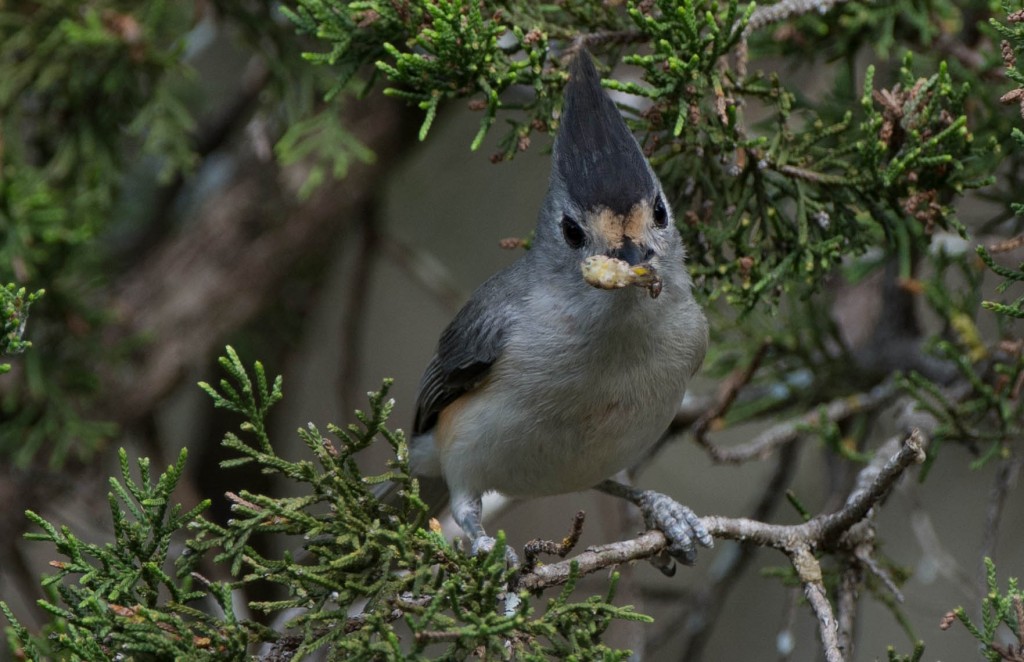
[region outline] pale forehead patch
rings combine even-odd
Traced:
[[[600,207],[588,213],[588,223],[594,230],[597,235],[604,239],[609,249],[616,249],[621,247],[625,237],[629,237],[632,242],[636,244],[645,243],[645,231],[652,216],[651,205],[646,201],[642,201],[633,205],[631,209],[625,214],[619,214],[606,207]]]

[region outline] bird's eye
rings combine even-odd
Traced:
[[[567,245],[574,249],[578,249],[583,245],[585,238],[585,234],[583,228],[574,219],[567,215],[564,215],[561,222],[562,233]]]
[[[660,194],[655,201],[653,211],[653,219],[656,227],[661,228],[666,228],[668,221],[668,213],[662,196]]]

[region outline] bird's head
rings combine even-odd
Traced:
[[[661,258],[679,242],[672,215],[659,182],[615,105],[602,89],[599,75],[589,54],[581,50],[572,62],[559,126],[554,146],[552,171],[548,193],[538,229],[538,246],[557,253],[562,260],[574,260],[577,266],[595,256],[620,260],[630,267],[656,271]]]

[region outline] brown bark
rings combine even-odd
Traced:
[[[103,415],[127,425],[146,415],[178,382],[191,367],[208,364],[229,333],[252,321],[281,291],[281,284],[301,262],[323,258],[373,201],[381,176],[409,144],[401,106],[378,95],[350,104],[348,123],[354,135],[378,156],[373,164],[353,162],[344,180],[327,182],[305,201],[298,200],[289,182],[302,174],[299,166],[282,169],[271,163],[257,163],[243,168],[239,176],[203,206],[195,219],[122,277],[110,300],[117,319],[111,331],[112,342],[139,336],[145,343],[127,367],[105,373]]]

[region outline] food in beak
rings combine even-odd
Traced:
[[[602,255],[595,255],[587,258],[581,263],[581,268],[584,279],[588,284],[601,289],[617,289],[631,285],[646,288],[651,298],[657,298],[662,288],[662,281],[655,267],[648,262],[630,266],[626,261]]]

